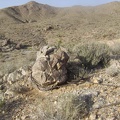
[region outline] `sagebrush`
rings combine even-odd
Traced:
[[[82,64],[86,67],[91,68],[91,67],[95,67],[99,65],[102,66],[106,66],[110,60],[110,50],[109,46],[103,43],[97,42],[92,42],[88,43],[84,42],[86,43],[81,43],[75,46],[74,45],[73,51],[75,55],[76,53],[76,58],[80,59],[81,63]]]
[[[47,101],[45,103],[41,103],[40,107],[39,108],[39,112],[40,110],[39,114],[42,119],[49,120],[75,120],[84,119],[84,117],[86,117],[89,113],[89,107],[91,107],[87,104],[89,104],[88,101],[86,103],[85,97],[83,97],[79,95],[72,93],[66,93],[68,94],[64,94],[58,97],[58,99],[55,104],[51,104],[49,100],[45,100]]]

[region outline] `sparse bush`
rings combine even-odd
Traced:
[[[55,117],[55,109],[54,104],[51,104],[50,101],[47,100],[43,103],[42,101],[39,108],[39,115],[42,120],[56,120]]]
[[[5,101],[0,99],[0,108],[2,108],[5,103]]]
[[[56,116],[58,120],[78,120],[83,118],[89,113],[88,104],[85,99],[85,98],[78,95],[71,93],[67,93],[69,94],[65,94],[59,98],[58,104],[58,108],[59,107],[57,112],[58,112],[57,116]]]
[[[42,119],[49,120],[78,120],[84,118],[87,114],[88,116],[91,104],[91,98],[85,96],[81,96],[73,93],[68,93],[66,94],[61,95],[63,96],[59,96],[57,102],[56,100],[56,104],[51,104],[49,100],[45,101],[47,102],[41,103],[41,106],[39,111],[41,112],[39,113]]]
[[[61,48],[60,47],[62,43],[62,41],[60,39],[57,44],[57,48]]]
[[[80,59],[81,62],[84,66],[89,68],[98,66],[98,65],[102,66],[106,66],[110,59],[110,51],[109,46],[105,45],[107,44],[96,42],[92,42],[88,43],[82,43],[81,45],[81,43],[75,46],[73,49],[74,55],[75,53],[77,57],[76,58]]]
[[[118,75],[119,73],[120,75],[120,63],[118,62],[114,62],[112,65],[107,68],[106,69],[106,73],[111,76],[114,77]]]
[[[120,55],[120,42],[114,42],[114,45],[111,46],[111,50],[113,55]]]

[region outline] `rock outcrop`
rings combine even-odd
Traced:
[[[9,97],[18,96],[14,94],[20,93],[24,93],[31,90],[32,88],[33,90],[32,84],[29,78],[30,73],[29,72],[28,67],[22,67],[18,69],[11,73],[7,74],[4,75],[3,78],[0,79],[3,81],[1,84],[5,85],[6,92],[4,93],[7,98],[8,95],[8,99]]]
[[[51,47],[45,46],[37,52],[37,56],[36,61],[32,68],[32,79],[40,90],[42,88],[51,89],[57,86],[66,82],[67,78],[67,72],[66,65],[69,58],[69,57],[66,52],[65,53],[62,49],[58,49],[58,51],[55,47]]]

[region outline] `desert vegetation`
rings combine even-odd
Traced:
[[[97,120],[101,119],[106,120],[119,120],[120,96],[119,97],[120,87],[120,21],[119,23],[120,16],[119,14],[120,2],[116,2],[110,3],[103,5],[91,7],[76,6],[65,8],[58,8],[47,5],[40,4],[35,2],[30,2],[20,6],[6,8],[0,10],[0,66],[0,119],[3,120],[63,120]],[[56,88],[48,91],[42,91],[38,90],[35,84],[29,79],[32,75],[31,70],[33,66],[36,61],[37,54],[41,49],[44,45],[53,46],[58,49],[62,49],[68,54],[69,58],[68,62],[65,66],[67,71],[67,81],[63,84]],[[11,43],[6,44],[6,40],[10,40]],[[20,45],[25,46],[20,48]],[[19,47],[19,49],[15,49]]]
[[[55,106],[57,105],[50,105],[48,100],[44,105],[45,105],[44,107],[42,103],[41,105],[42,111],[40,111],[44,114],[40,116],[43,116],[43,119],[48,119],[46,120],[52,119],[59,120],[63,119],[68,120],[74,120],[72,119],[76,120],[85,118],[89,113],[89,111],[92,105],[93,104],[91,99],[90,96],[87,96],[87,97],[83,95],[83,96],[78,95],[75,93],[71,93],[67,94],[64,94],[57,100],[55,104],[57,103],[59,105]],[[88,104],[90,105],[87,105]]]
[[[81,43],[77,45],[73,48],[74,53],[75,51],[76,57],[81,61],[81,65],[82,64],[85,66],[91,68],[89,67],[94,67],[99,65],[100,64],[104,66],[106,66],[110,59],[110,53],[109,46],[105,45],[107,44],[97,42],[93,41],[95,42],[85,43]]]

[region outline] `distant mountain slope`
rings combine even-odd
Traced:
[[[98,17],[98,19],[102,20],[101,16],[105,16],[108,17],[108,16],[112,18],[113,17],[120,17],[120,2],[112,2],[110,3],[109,3],[97,6],[92,6],[94,7],[90,6],[75,6],[61,9],[60,14],[59,12],[59,16],[68,16],[68,15],[72,17],[73,16],[80,17],[81,19],[84,18],[92,18],[90,19]]]
[[[33,22],[42,20],[55,17],[59,19],[59,18],[70,19],[78,18],[79,19],[77,20],[86,18],[91,19],[98,18],[98,20],[101,19],[101,15],[102,16],[104,20],[104,17],[116,17],[117,14],[117,17],[120,16],[120,2],[114,2],[98,6],[92,7],[77,6],[65,8],[58,8],[52,7],[48,5],[41,4],[34,1],[32,1],[20,6],[11,7],[3,9],[0,10],[0,22],[1,24],[8,23],[20,23]]]
[[[46,19],[50,17],[54,17],[56,14],[56,9],[57,8],[53,7],[50,6],[37,3],[37,2],[32,1],[28,3],[20,6],[10,7],[3,9],[0,10],[0,23],[19,23],[34,22],[40,20]]]

